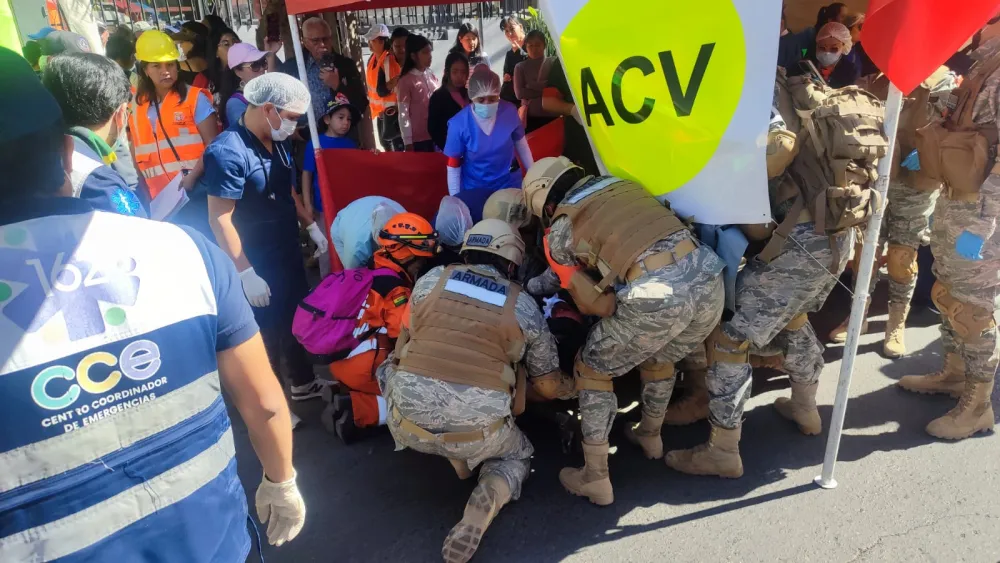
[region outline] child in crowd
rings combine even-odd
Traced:
[[[426,37],[412,33],[406,40],[406,59],[403,65],[397,88],[398,94],[400,125],[405,151],[434,152],[435,148],[431,135],[428,130],[428,114],[430,97],[440,86],[438,79],[430,69],[432,58],[432,44]]]
[[[360,112],[352,105],[344,94],[338,93],[335,98],[327,104],[326,114],[322,117],[322,125],[326,129],[319,137],[321,149],[359,149],[357,142],[348,136],[351,130],[360,120]],[[302,189],[304,207],[307,214],[313,216],[316,222],[326,228],[319,185],[314,147],[311,139],[307,144],[303,162],[302,185],[311,189]],[[330,264],[328,252],[318,256],[321,276],[325,277],[330,271]]]

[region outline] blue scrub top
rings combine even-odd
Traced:
[[[292,193],[295,171],[289,142],[274,142],[271,154],[257,138],[238,122],[218,136],[206,149],[204,156],[204,173],[198,184],[212,196],[236,200],[233,221],[248,260],[257,274],[267,282],[272,293],[270,306],[254,309],[255,318],[262,328],[290,325],[290,315],[308,290],[298,237],[298,221]]]
[[[519,167],[512,172],[511,167],[515,154],[514,143],[524,137],[525,133],[515,106],[505,101],[500,100],[494,128],[490,135],[483,133],[475,119],[472,103],[465,107],[449,120],[447,140],[443,151],[446,156],[462,160],[461,169],[462,173],[461,190],[487,189],[491,192],[506,188],[520,188],[523,180]]]
[[[297,248],[298,231],[296,209],[291,193],[295,176],[290,144],[274,142],[271,154],[262,143],[239,122],[219,135],[204,153],[204,173],[199,183],[205,186],[208,195],[228,199],[238,200],[233,216],[233,221],[244,247],[267,249],[279,246],[285,236],[292,240]]]

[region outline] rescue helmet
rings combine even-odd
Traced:
[[[525,248],[525,244],[516,230],[508,223],[499,219],[490,218],[482,220],[467,231],[461,250],[462,253],[472,250],[492,254],[508,260],[518,266],[522,264]]]
[[[179,58],[179,53],[176,45],[173,39],[164,32],[157,30],[152,30],[143,33],[136,41],[135,48],[136,59],[141,62],[154,63],[177,61]]]
[[[565,156],[540,158],[533,166],[527,170],[523,180],[523,195],[529,212],[533,215],[541,218],[550,189],[562,175],[571,170],[580,168]]]
[[[518,188],[507,188],[496,191],[487,199],[482,212],[483,219],[499,219],[508,223],[515,229],[523,228],[528,225],[531,218],[524,200],[524,192]]]
[[[390,256],[399,262],[405,262],[414,257],[429,257],[434,256],[438,249],[438,234],[427,220],[415,213],[405,212],[393,216],[378,233],[378,243]]]

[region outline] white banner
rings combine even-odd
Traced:
[[[781,0],[541,0],[542,15],[554,39],[579,112],[608,173],[640,182],[651,194],[667,199],[679,214],[707,224],[764,223],[770,221],[765,154],[777,59]]]

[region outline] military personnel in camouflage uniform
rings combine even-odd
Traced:
[[[515,424],[512,414],[512,396],[510,392],[453,382],[408,371],[394,356],[378,368],[377,376],[389,409],[388,425],[398,449],[408,448],[448,458],[461,478],[467,478],[476,467],[481,467],[478,485],[471,496],[462,521],[451,530],[441,550],[447,562],[463,562],[471,558],[486,528],[503,505],[520,497],[522,484],[528,476],[533,446]],[[555,397],[568,398],[574,394],[571,380],[560,373],[555,341],[537,305],[529,295],[519,291],[514,307],[517,325],[523,336],[523,348],[514,354],[520,358],[535,391]],[[507,252],[495,225],[488,236],[501,241],[494,249],[480,248],[473,258],[466,254],[470,237],[483,236],[485,225],[491,221],[483,221],[468,231],[463,253],[476,275],[507,279],[510,272],[501,268],[507,259],[496,260],[494,265],[480,258],[489,251]],[[447,271],[445,267],[436,267],[417,280],[410,298],[413,315],[439,284]],[[515,238],[518,249],[507,253],[511,270],[520,264],[524,242],[505,224],[508,240]]]
[[[528,211],[520,188],[506,188],[494,192],[487,200],[483,206],[482,219],[498,219],[508,223],[517,231],[526,244],[525,255],[517,274],[516,279],[522,283],[537,278],[542,278],[539,274],[548,268],[540,244],[535,244],[538,238],[537,223],[533,222],[533,218]],[[558,291],[558,280],[555,289],[543,295],[549,295]],[[533,295],[542,295],[534,292],[525,287]]]
[[[1000,216],[1000,168],[994,167],[982,185],[978,194],[954,194],[947,186],[937,203],[932,226],[931,247],[935,257],[934,271],[937,281],[931,295],[942,314],[941,335],[946,356],[944,368],[931,376],[904,376],[898,384],[905,389],[923,393],[943,393],[960,397],[959,404],[945,415],[930,422],[926,429],[932,436],[948,439],[960,439],[994,428],[994,416],[990,398],[1000,355],[995,317],[1000,301],[1000,235],[997,231],[997,221]],[[972,118],[978,126],[1000,128],[1000,72],[994,71],[975,95]],[[1000,56],[1000,37],[983,44],[972,55],[976,62],[962,86],[974,83],[988,64]],[[989,154],[996,155],[995,145]]]
[[[559,480],[571,493],[588,497],[592,502],[603,505],[613,503],[613,491],[607,469],[608,441],[618,404],[610,380],[638,367],[642,381],[642,422],[626,430],[629,439],[643,448],[647,458],[662,458],[661,426],[675,384],[674,365],[700,345],[718,322],[724,305],[723,263],[712,250],[697,243],[693,235],[678,221],[678,230],[645,234],[653,240],[634,260],[625,279],[618,277],[608,291],[613,293],[614,312],[594,325],[577,359],[575,367],[584,442],[585,468],[563,468]],[[633,189],[635,185],[612,177],[585,177],[583,170],[562,157],[541,159],[527,172],[524,183],[525,198],[533,214],[552,224],[547,236],[552,260],[559,266],[579,268],[577,248],[585,242],[574,239],[574,230],[586,231],[590,225],[577,223],[563,209],[595,198],[601,213],[621,214],[624,209],[614,207],[627,196],[612,197],[616,190]],[[655,217],[671,214],[640,188],[632,194]],[[620,240],[639,235],[639,226],[647,223],[628,214],[634,221],[636,234],[621,233]],[[592,245],[614,243],[596,234]],[[593,223],[601,223],[600,214],[591,216]],[[658,265],[652,257],[669,257]],[[587,299],[573,295],[578,306]]]
[[[698,346],[681,361],[679,366],[684,376],[684,383],[687,390],[686,395],[673,406],[667,413],[664,419],[664,424],[676,426],[688,425],[707,418],[709,413],[708,405],[709,399],[707,388],[707,372],[709,367],[705,344],[703,343]]]
[[[911,155],[915,146],[915,131],[944,112],[950,92],[956,87],[958,77],[944,66],[907,98],[900,120],[898,135],[899,145],[894,156],[896,162],[890,180],[884,227],[881,234],[879,248],[888,242],[887,257],[889,317],[886,326],[883,350],[886,357],[897,358],[906,354],[904,334],[905,322],[916,287],[918,275],[917,254],[919,247],[929,243],[930,218],[933,213],[941,185],[922,176],[916,171],[919,167],[916,157]],[[839,343],[846,342],[848,318],[830,333],[830,340]],[[872,277],[870,293],[874,291],[879,278],[877,270]],[[860,244],[855,247],[856,258],[860,256]],[[866,321],[861,332],[868,331]]]
[[[743,468],[738,446],[745,404],[751,393],[752,368],[750,362],[751,353],[779,348],[784,354],[783,369],[791,378],[792,398],[778,398],[774,404],[780,414],[796,422],[803,434],[820,434],[822,426],[815,400],[819,377],[824,365],[823,348],[808,320],[807,313],[819,311],[846,265],[849,252],[849,233],[831,236],[815,233],[815,224],[805,211],[777,256],[768,263],[754,256],[737,277],[735,315],[712,334],[707,344],[707,353],[710,364],[707,380],[709,396],[709,418],[712,428],[708,442],[692,449],[671,451],[666,454],[666,464],[680,472],[736,478],[742,476]],[[794,199],[778,200],[782,176],[770,181],[771,210],[774,220],[780,224],[793,209]],[[772,130],[785,129],[785,124],[779,115],[772,115]],[[839,262],[833,264],[836,253]]]

